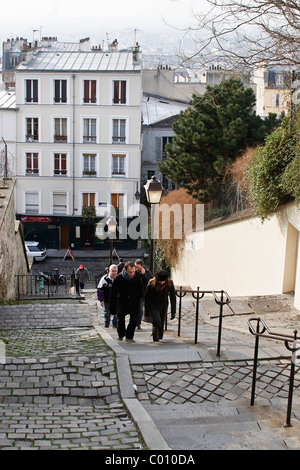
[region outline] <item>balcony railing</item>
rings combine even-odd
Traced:
[[[54,142],[67,142],[67,136],[55,135],[54,136]]]

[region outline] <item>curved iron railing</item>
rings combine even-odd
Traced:
[[[286,420],[284,427],[291,427],[291,419],[295,372],[296,360],[296,354],[300,349],[300,343],[296,342],[299,340],[297,330],[295,330],[293,335],[289,335],[284,333],[278,333],[272,332],[261,318],[252,318],[248,320],[249,332],[256,337],[255,342],[252,387],[250,406],[254,406],[257,375],[257,369],[259,345],[259,339],[263,337],[264,338],[273,339],[279,341],[283,341],[288,351],[292,352],[289,386],[288,400]],[[253,322],[256,322],[256,328],[254,328]]]
[[[195,337],[194,344],[197,344],[198,340],[198,334],[199,312],[200,300],[207,294],[213,295],[215,302],[220,306],[219,315],[218,339],[217,346],[217,356],[220,357],[222,334],[223,312],[224,305],[228,305],[231,301],[230,297],[227,292],[223,290],[220,291],[214,290],[215,291],[201,290],[198,286],[196,290],[186,289],[185,290],[182,286],[176,290],[176,294],[179,299],[178,324],[178,335],[180,338],[181,330],[182,308],[182,299],[187,293],[192,294],[193,299],[196,299],[195,326]]]

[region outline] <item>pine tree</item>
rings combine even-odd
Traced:
[[[268,126],[260,117],[256,116],[254,108],[255,102],[255,95],[252,89],[244,87],[240,80],[229,79],[216,86],[208,86],[204,95],[194,95],[191,107],[180,113],[179,118],[173,125],[175,135],[171,143],[166,146],[168,158],[165,162],[159,164],[160,171],[180,187],[186,188],[188,192],[202,202],[207,202],[216,199],[222,189],[223,178],[227,164],[232,163],[241,152],[246,148],[263,142]]]

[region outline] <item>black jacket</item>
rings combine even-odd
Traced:
[[[169,279],[162,290],[155,283],[152,279],[148,284],[146,291],[145,300],[145,311],[146,315],[150,315],[151,309],[162,311],[164,310],[167,311],[168,306],[169,302],[169,297],[171,304],[171,317],[174,318],[176,313],[176,294],[174,285],[172,280]]]
[[[110,311],[113,316],[118,313],[129,314],[138,314],[139,310],[139,305],[140,299],[144,297],[145,293],[145,284],[141,275],[135,274],[133,278],[129,279],[124,277],[123,272],[117,275],[112,285],[111,291],[110,302]]]
[[[97,287],[97,299],[100,301],[104,301],[105,303],[109,303],[110,299],[111,292],[111,288],[114,280],[110,278],[109,274],[105,274],[101,279]]]

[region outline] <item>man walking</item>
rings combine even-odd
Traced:
[[[133,343],[135,339],[133,339],[138,317],[140,300],[144,295],[146,285],[143,281],[142,276],[136,274],[135,262],[127,261],[121,273],[117,275],[112,285],[110,303],[110,311],[112,315],[118,314],[118,332],[119,340],[123,340],[124,336],[125,336],[127,342]],[[125,317],[129,314],[129,321],[127,329],[125,325]]]
[[[148,283],[153,277],[153,276],[151,272],[145,268],[143,259],[138,259],[135,261],[136,273],[141,275],[143,278],[144,283],[146,283],[146,287]],[[145,301],[146,300],[143,296],[140,300],[139,309],[139,313],[137,321],[137,329],[141,329],[141,324],[142,320]]]
[[[112,284],[118,273],[118,267],[114,264],[109,267],[109,272],[102,277],[97,287],[97,298],[101,305],[104,309],[104,319],[105,327],[108,328],[110,324],[111,315],[110,312],[110,301]],[[114,328],[118,327],[117,326],[117,316],[115,315],[112,322]]]
[[[89,280],[89,273],[87,269],[82,265],[81,264],[77,270],[76,269],[75,276],[75,280],[79,283],[80,289],[84,289],[85,282]]]

